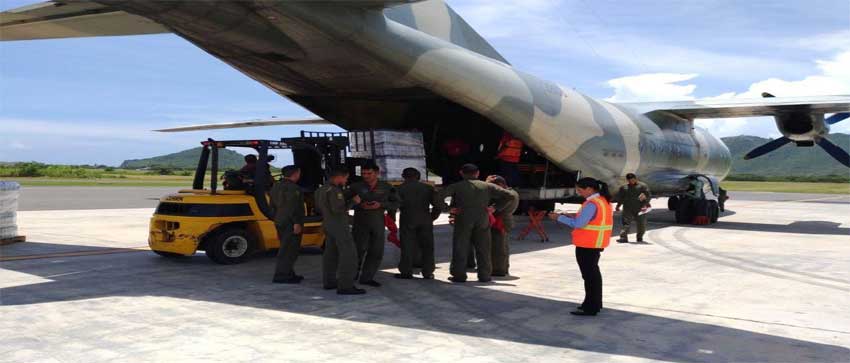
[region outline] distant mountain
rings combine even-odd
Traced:
[[[743,156],[751,150],[772,140],[771,139],[752,136],[736,136],[722,138],[723,142],[727,145],[731,152],[733,161],[731,175],[751,174],[766,176],[812,176],[835,175],[848,175],[848,169],[828,155],[823,149],[816,145],[812,147],[796,147],[792,142],[770,153],[751,160],[743,160]],[[850,135],[846,134],[837,133],[826,136],[829,140],[846,150],[850,151]]]
[[[125,160],[120,166],[120,168],[131,169],[136,169],[148,167],[161,167],[185,169],[195,169],[199,160],[202,148],[198,147],[175,153],[143,159]],[[226,149],[219,149],[219,161],[220,169],[224,170],[229,169],[240,169],[244,164],[244,155],[234,151]]]

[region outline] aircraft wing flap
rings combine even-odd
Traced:
[[[0,41],[27,40],[82,37],[130,35],[169,33],[168,29],[148,19],[117,10],[89,1],[76,2],[49,1],[6,11],[0,14]]]
[[[643,103],[624,103],[623,105],[633,108],[649,116],[662,113],[671,114],[687,119],[708,118],[726,118],[764,116],[775,116],[781,114],[801,112],[823,114],[845,112],[850,111],[850,94],[841,96],[822,96],[812,97],[745,99],[735,100],[700,100],[657,103],[653,102]]]

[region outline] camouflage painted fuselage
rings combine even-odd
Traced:
[[[731,162],[730,152],[721,141],[686,120],[670,115],[653,115],[653,120],[625,106],[593,99],[572,90],[515,69],[441,0],[434,0],[388,7],[390,1],[326,2],[309,1],[245,2],[155,2],[103,0],[105,4],[152,19],[282,95],[344,128],[419,128],[426,136],[426,143],[433,144],[453,130],[461,132],[463,123],[479,122],[482,134],[491,128],[508,130],[559,167],[619,185],[624,174],[634,171],[660,195],[678,190],[682,179],[691,174],[704,174],[719,181],[727,175]],[[491,141],[481,141],[482,148],[491,147]]]

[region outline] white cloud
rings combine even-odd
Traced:
[[[462,16],[484,37],[497,43],[503,43],[501,48],[517,48],[518,52],[544,54],[547,60],[569,59],[573,57],[590,58],[635,71],[655,72],[697,73],[723,79],[748,79],[754,74],[780,73],[788,74],[799,70],[807,64],[783,58],[773,58],[749,54],[724,52],[695,47],[689,43],[685,46],[674,44],[665,39],[654,39],[623,31],[605,21],[605,13],[599,14],[585,1],[542,0],[460,0],[450,2],[457,12]],[[796,48],[798,39],[788,39],[785,43]],[[539,64],[532,63],[524,66],[539,69]],[[694,41],[693,45],[702,44]]]
[[[615,90],[614,95],[606,100],[611,101],[628,101],[632,102],[645,101],[668,101],[689,100],[694,99],[693,93],[696,88],[695,84],[680,85],[676,83],[693,80],[699,74],[655,73],[617,78],[610,80],[606,83]]]
[[[761,98],[761,92],[768,92],[780,97],[831,95],[850,95],[850,50],[839,53],[831,60],[819,60],[815,62],[819,73],[799,80],[785,80],[778,78],[771,78],[753,83],[743,92],[728,92],[703,99],[736,99]],[[698,74],[652,73],[613,79],[606,83],[614,90],[614,94],[607,100],[623,102],[692,100],[697,98],[694,93],[698,86],[694,82],[697,78]],[[745,134],[776,137],[780,135],[771,118],[753,118],[707,119],[696,120],[696,124],[709,130],[717,136],[729,136]],[[844,122],[833,126],[832,132],[850,132],[850,123]],[[688,84],[678,84],[682,82],[688,82]]]

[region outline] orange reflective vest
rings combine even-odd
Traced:
[[[499,151],[497,157],[501,160],[512,163],[519,163],[521,155],[523,146],[523,142],[519,139],[514,137],[508,133],[504,133],[500,142]]]
[[[605,198],[599,197],[588,199],[582,206],[582,208],[590,203],[595,204],[597,210],[595,215],[588,224],[583,227],[572,230],[572,239],[573,243],[576,247],[593,248],[606,248],[609,244],[613,227],[613,211],[610,204]]]

